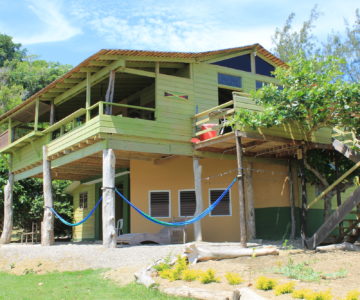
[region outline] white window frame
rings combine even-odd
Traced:
[[[212,217],[227,217],[232,216],[232,203],[231,190],[228,191],[229,199],[229,214],[227,215],[213,215],[211,210],[209,216]],[[208,197],[209,207],[211,204],[211,191],[223,190],[222,191],[226,190],[226,188],[211,188],[209,189],[208,190]]]
[[[171,214],[171,196],[171,190],[149,190],[148,195],[148,207],[149,215],[152,216],[151,209],[151,193],[154,192],[167,192],[169,196],[169,203],[168,216],[159,217],[155,217],[160,219],[163,218],[170,218]]]
[[[195,189],[181,189],[179,190],[178,191],[178,216],[181,217],[187,218],[188,217],[194,217],[196,210],[196,193],[195,196],[195,210],[194,215],[190,216],[182,216],[181,213],[181,204],[180,193],[183,191],[193,191],[195,194]]]

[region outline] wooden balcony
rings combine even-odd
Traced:
[[[268,128],[260,128],[254,129],[247,127],[238,127],[238,135],[242,137],[244,151],[246,156],[277,157],[287,157],[293,155],[301,145],[307,144],[308,148],[331,148],[331,129],[327,128],[323,128],[314,133],[310,140],[306,137],[304,128],[294,122]],[[226,121],[230,117],[240,108],[256,111],[263,111],[262,107],[257,105],[252,99],[246,96],[246,94],[234,92],[232,100],[223,104],[197,114],[192,118],[195,138],[193,139],[195,150],[204,151],[217,152],[227,154],[235,153],[235,132],[230,126],[226,126]]]

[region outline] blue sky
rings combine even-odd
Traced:
[[[76,65],[100,49],[134,49],[176,51],[198,51],[220,49],[258,43],[271,50],[271,39],[276,27],[281,27],[291,12],[296,13],[295,25],[299,27],[303,21],[307,19],[311,10],[317,2],[322,14],[314,31],[317,36],[324,37],[331,31],[342,31],[344,27],[344,18],[353,23],[356,8],[360,7],[359,1],[345,0],[312,1],[308,0],[297,1],[289,0],[220,0],[106,0],[0,0],[0,32],[13,36],[15,41],[23,44],[31,54],[38,54],[43,59]]]

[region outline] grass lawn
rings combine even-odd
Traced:
[[[173,297],[162,294],[156,290],[152,289],[148,289],[140,285],[132,284],[122,287],[115,284],[108,280],[103,279],[101,275],[102,270],[88,270],[84,271],[56,273],[51,273],[42,275],[32,274],[28,274],[19,276],[6,273],[0,273],[0,299],[12,300],[39,299],[77,299],[75,300],[84,299],[143,299],[141,300],[150,299],[164,300],[177,299],[191,299],[189,298],[181,298]]]

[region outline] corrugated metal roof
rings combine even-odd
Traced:
[[[210,57],[222,54],[227,54],[250,50],[254,50],[262,55],[272,62],[277,66],[283,67],[287,67],[286,63],[275,56],[259,44],[249,45],[240,47],[218,50],[202,52],[168,52],[158,51],[136,50],[130,50],[102,49],[79,64],[61,77],[54,81],[44,88],[36,93],[14,108],[0,116],[0,121],[1,121],[18,111],[32,102],[37,98],[64,81],[64,79],[71,77],[74,73],[80,72],[80,68],[87,66],[93,61],[101,60],[100,58],[104,55],[114,55],[127,57],[128,56],[149,57],[162,58],[166,60],[166,58],[178,58],[202,60],[210,59]]]

